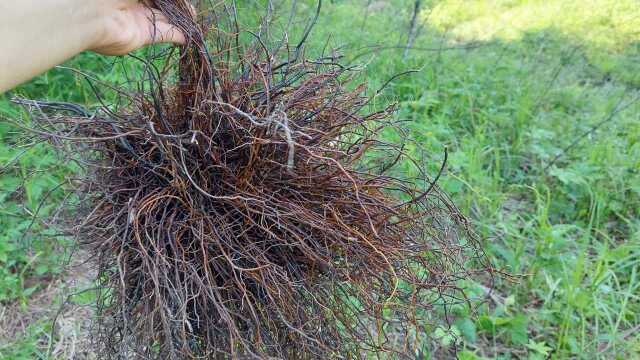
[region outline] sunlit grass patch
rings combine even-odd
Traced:
[[[448,31],[451,35],[464,40],[488,40],[492,39],[509,40],[519,40],[525,33],[546,30],[554,30],[568,37],[582,41],[589,46],[611,51],[623,49],[630,44],[640,40],[640,4],[635,0],[445,0],[436,3],[433,8],[424,10],[422,14],[423,19],[441,31]]]

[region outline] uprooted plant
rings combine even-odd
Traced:
[[[73,183],[83,195],[71,231],[96,258],[102,290],[96,338],[103,348],[101,356],[119,358],[360,358],[367,355],[413,357],[429,335],[424,331],[434,309],[466,301],[459,281],[489,271],[478,245],[465,220],[432,179],[425,188],[392,175],[396,164],[406,162],[420,170],[422,166],[406,155],[401,146],[382,142],[378,132],[393,125],[393,107],[371,112],[364,86],[352,86],[354,68],[340,64],[338,55],[306,60],[302,52],[311,25],[293,48],[284,41],[270,42],[262,32],[252,33],[252,41],[241,41],[233,5],[219,4],[200,11],[196,21],[188,0],[157,0],[152,3],[189,37],[188,45],[165,52],[161,61],[149,58],[137,92],[118,89],[127,103],[116,110],[106,105],[92,114],[72,105],[35,103],[45,112],[34,112],[39,130],[85,167],[87,176]]]

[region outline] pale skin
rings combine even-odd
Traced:
[[[185,43],[184,35],[176,28],[167,22],[166,18],[157,11],[146,6],[138,0],[0,0],[0,94],[87,50],[106,55],[123,55],[144,46],[156,43]]]

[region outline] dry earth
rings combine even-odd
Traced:
[[[93,289],[93,281],[95,274],[89,263],[77,260],[71,262],[64,272],[60,275],[47,281],[40,279],[29,279],[30,282],[36,281],[41,284],[47,284],[45,288],[38,289],[26,302],[20,301],[5,305],[0,304],[0,349],[14,343],[29,333],[29,328],[34,327],[40,329],[51,329],[51,326],[41,326],[45,324],[54,324],[53,331],[48,330],[37,333],[38,340],[37,344],[46,359],[95,359],[92,349],[90,331],[94,310],[91,302],[83,304],[79,300],[83,293],[87,293]],[[78,253],[72,257],[76,259],[87,259],[86,254]]]

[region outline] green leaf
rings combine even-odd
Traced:
[[[515,304],[515,299],[514,295],[511,295],[506,298],[505,297],[504,305],[507,307],[511,306]]]
[[[511,339],[514,344],[518,344],[523,345],[528,343],[528,320],[525,315],[520,314],[515,316],[510,323],[510,329]]]
[[[491,317],[485,315],[481,316],[480,316],[477,322],[480,329],[483,331],[490,332],[488,333],[494,334],[496,331],[496,326]]]
[[[493,319],[493,323],[497,326],[499,326],[506,325],[511,323],[513,319],[508,317],[494,317]]]
[[[459,329],[465,340],[471,343],[475,343],[477,339],[476,326],[473,321],[468,318],[464,318],[456,321],[455,326]]]
[[[532,340],[529,340],[529,341],[525,346],[529,349],[539,354],[546,356],[548,356],[552,348],[547,346],[545,342],[544,341],[540,342],[536,342]]]
[[[45,274],[48,272],[49,268],[47,265],[43,264],[39,264],[35,269],[35,271],[36,275],[40,276]]]
[[[457,354],[457,358],[460,360],[479,360],[482,358],[480,358],[473,353],[465,350]]]
[[[25,182],[25,188],[28,200],[31,207],[35,208],[43,195],[51,183],[51,179],[47,177],[33,177]]]

